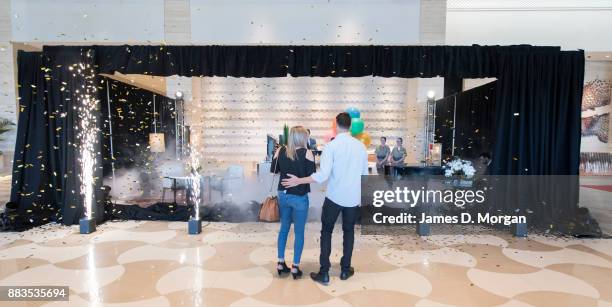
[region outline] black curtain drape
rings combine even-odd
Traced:
[[[500,58],[500,73],[497,80],[495,123],[495,142],[493,148],[494,158],[491,165],[491,170],[494,174],[507,175],[578,175],[580,140],[580,111],[584,74],[584,51],[552,52],[523,52],[503,53]]]
[[[119,81],[104,77],[100,83],[102,87],[100,96],[103,121],[102,122],[103,146],[102,150],[104,172],[104,176],[111,174],[110,127],[112,123],[113,137],[114,167],[118,170],[124,168],[144,168],[146,165],[138,165],[150,161],[149,134],[154,132],[153,96],[155,96],[155,106],[157,133],[165,133],[165,140],[168,150],[173,152],[174,148],[175,123],[174,118],[174,100],[141,88],[135,87]],[[110,119],[109,117],[108,98],[110,98]]]
[[[19,210],[33,226],[54,219],[68,225],[76,223],[83,215],[83,199],[80,192],[80,166],[79,157],[80,145],[78,136],[80,122],[78,107],[86,88],[95,91],[95,76],[87,72],[93,68],[95,55],[93,50],[80,47],[68,47],[43,53],[18,52],[18,73],[20,102],[19,125],[15,151],[11,197],[11,201],[19,204]],[[95,168],[93,174],[101,179],[101,168]],[[100,191],[99,181],[94,183],[96,192]],[[98,110],[92,110],[93,117],[99,117]],[[99,211],[99,206],[93,206],[93,211]],[[97,96],[93,92],[91,99],[96,100]],[[94,151],[99,152],[99,146],[95,146]]]
[[[442,159],[445,161],[452,157],[453,153],[452,149],[453,143],[453,130],[454,128],[456,96],[449,96],[436,101],[435,112],[435,130],[434,139],[435,143],[442,143]]]
[[[495,125],[494,123],[495,115],[496,81],[483,85],[436,101],[436,142],[442,143],[443,155],[443,159],[447,160],[452,158],[453,121],[454,121],[455,132],[454,155],[463,159],[474,160],[482,153],[491,153],[494,142]]]
[[[45,77],[41,70],[43,66],[43,53],[35,52],[20,52],[18,54],[19,114],[13,168],[11,194],[11,201],[17,203],[20,220],[15,222],[18,230],[28,224],[34,226],[61,219],[60,206],[63,201],[62,189],[65,185],[65,181],[62,175],[64,173],[60,163],[62,156],[59,150],[61,145],[65,139],[61,130],[65,125],[66,118],[61,116],[66,108],[48,102],[46,95],[46,86]],[[50,119],[49,114],[55,116]]]
[[[509,46],[476,46],[85,46],[45,46],[42,53],[19,53],[19,79],[20,111],[15,156],[15,168],[11,200],[18,204],[23,213],[33,212],[34,207],[57,208],[66,224],[76,223],[82,212],[78,167],[78,113],[75,108],[78,92],[83,90],[93,77],[83,77],[76,64],[91,64],[95,73],[126,73],[156,75],[258,77],[312,76],[339,77],[373,76],[410,78],[419,77],[474,78],[497,77],[495,122],[492,171],[496,174],[561,174],[578,175],[580,132],[580,108],[584,70],[584,51],[561,51],[559,47]],[[99,113],[100,105],[94,110]]]
[[[445,97],[460,93],[463,91],[463,79],[459,78],[444,78],[444,96],[442,97]]]
[[[456,113],[455,150],[455,154],[470,160],[474,160],[482,153],[491,153],[492,147],[495,142],[494,136],[495,126],[494,122],[496,101],[496,81],[475,88],[461,93],[457,95],[458,103]]]

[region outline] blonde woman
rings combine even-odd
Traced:
[[[301,126],[295,126],[290,129],[287,145],[278,149],[275,153],[272,163],[272,167],[271,172],[281,173],[278,188],[278,195],[280,219],[281,226],[278,237],[278,258],[277,269],[279,276],[290,271],[294,279],[296,279],[302,276],[302,272],[299,268],[301,256],[304,244],[304,230],[308,215],[309,202],[308,195],[310,188],[310,184],[303,184],[288,188],[283,187],[281,184],[282,179],[289,178],[287,174],[291,174],[301,177],[307,177],[315,172],[315,165],[313,152],[307,149],[309,135],[308,130]],[[285,261],[285,248],[290,227],[293,222],[295,235],[294,244],[294,251],[293,264],[291,269],[288,268]]]

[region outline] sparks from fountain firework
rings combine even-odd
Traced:
[[[189,162],[191,168],[189,184],[191,185],[191,191],[190,200],[194,206],[194,219],[200,219],[200,215],[199,208],[201,200],[201,177],[199,173],[200,164],[199,159],[199,155],[197,150],[192,150],[195,146],[195,141],[191,141],[194,143],[188,145],[189,147],[189,154],[190,164]]]
[[[83,198],[84,212],[87,219],[92,219],[93,215],[92,209],[94,198],[94,189],[95,183],[94,170],[96,166],[96,154],[95,149],[98,141],[97,137],[99,130],[96,115],[93,113],[97,111],[98,101],[96,97],[95,74],[94,70],[89,63],[80,63],[76,65],[76,72],[73,76],[78,75],[85,80],[80,89],[76,91],[78,97],[79,103],[77,108],[79,121],[79,126],[78,137],[80,144],[80,155],[79,160],[81,169],[80,176],[81,185],[80,191]],[[91,51],[87,51],[86,55],[89,59],[92,57]],[[74,67],[70,70],[74,71]]]
[[[201,183],[200,166],[201,168],[200,159],[200,153],[197,149],[198,142],[197,138],[191,138],[189,143],[187,144],[188,148],[190,171],[190,178],[189,183],[191,186],[191,191],[190,200],[194,207],[194,219],[200,219],[200,205],[202,200],[201,197]],[[193,113],[197,112],[198,108],[190,108]],[[190,104],[193,103],[198,103],[190,100]]]

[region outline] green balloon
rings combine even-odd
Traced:
[[[353,136],[363,132],[364,128],[364,121],[360,118],[352,118],[351,123],[350,131]]]

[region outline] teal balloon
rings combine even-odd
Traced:
[[[353,107],[350,107],[346,109],[345,112],[347,112],[351,118],[360,118],[360,112],[357,108]]]
[[[351,124],[350,131],[353,136],[359,134],[363,132],[364,128],[364,121],[360,118],[352,118]]]

